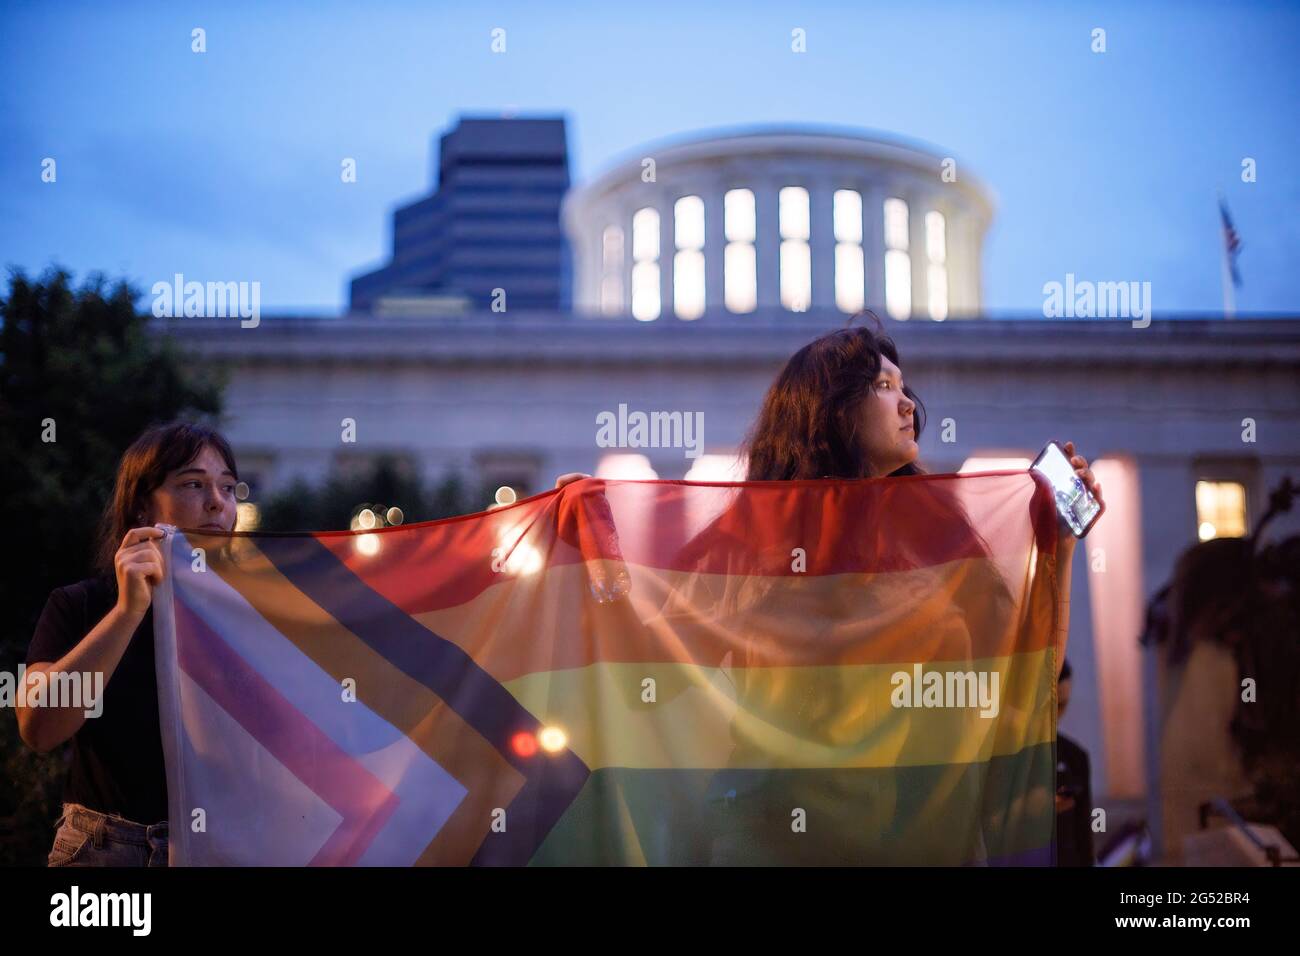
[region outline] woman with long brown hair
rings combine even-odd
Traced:
[[[936,554],[991,557],[992,550],[966,512],[953,481],[930,481],[917,461],[925,414],[921,400],[906,382],[898,349],[873,312],[856,315],[869,321],[820,335],[789,358],[767,391],[744,445],[747,487],[713,499],[727,502],[672,558],[678,574],[653,623],[667,634],[704,631],[724,637],[709,663],[730,681],[735,710],[729,766],[709,778],[702,809],[690,798],[674,802],[672,831],[683,841],[676,858],[698,864],[984,862],[1007,856],[1016,834],[1053,826],[1051,789],[1023,796],[1012,806],[994,796],[986,806],[985,780],[962,764],[937,768],[923,787],[962,811],[955,821],[925,808],[898,757],[922,732],[922,722],[901,717],[871,746],[883,774],[785,772],[805,765],[806,754],[775,754],[769,745],[775,739],[797,749],[810,740],[852,747],[852,717],[863,706],[861,687],[835,667],[779,667],[772,662],[799,658],[798,641],[835,641],[845,648],[889,615],[906,616],[908,600],[929,600],[926,624],[893,630],[909,643],[900,650],[914,661],[972,662],[980,628],[1016,626],[1017,601],[994,560],[968,561],[956,575],[930,559]],[[907,568],[907,592],[869,585],[839,590],[831,607],[816,588],[801,589],[769,571],[772,554],[789,555],[802,529],[816,536],[822,553],[853,556],[847,565]],[[1060,520],[1054,566],[1057,573],[1055,659],[1058,672],[1065,659],[1070,571],[1075,538]],[[827,488],[825,513],[809,514],[798,491],[784,483],[871,479],[872,488]],[[1100,498],[1100,484],[1069,441],[1062,447],[1081,480]],[[867,503],[875,512],[864,521],[838,522],[845,499]],[[791,831],[791,807],[801,808],[821,823],[803,834]],[[673,689],[658,688],[658,701],[682,691],[686,682]],[[586,475],[572,474],[559,477],[557,487]],[[826,821],[853,824],[845,829],[827,827]]]
[[[818,337],[791,356],[768,390],[745,442],[748,482],[907,478],[928,474],[916,461],[926,413],[919,397],[905,381],[898,349],[873,313],[863,312],[869,324],[841,328]],[[902,816],[894,776],[860,779],[849,773],[822,778],[784,774],[766,751],[733,726],[734,749],[729,766],[711,780],[706,802],[711,842],[706,858],[713,863],[987,861],[991,855],[979,826],[945,835],[920,833],[928,818]],[[841,684],[836,668],[800,668],[796,687],[788,670],[765,666],[791,617],[791,591],[769,576],[752,574],[754,531],[782,493],[741,495],[685,547],[678,564],[688,568],[696,557],[715,568],[723,560],[731,573],[712,576],[698,594],[675,595],[666,613],[718,615],[729,631],[750,636],[731,651],[737,706],[761,726],[775,726],[792,739],[833,739],[846,714],[862,704],[855,688]],[[945,619],[915,633],[914,659],[964,660],[973,658],[972,628],[985,625],[963,619],[967,608],[983,609],[982,621],[1014,621],[1015,598],[992,561],[971,561],[958,579],[949,579],[943,567],[929,568],[906,551],[919,545],[938,553],[990,555],[991,551],[962,506],[952,481],[926,481],[897,496],[887,484],[869,497],[886,521],[849,528],[823,517],[816,528],[846,554],[869,554],[908,569],[917,593],[945,595]],[[1057,538],[1057,668],[1063,663],[1067,629],[1070,562],[1076,540],[1061,521]],[[822,831],[817,839],[790,835],[789,807],[819,808],[820,818],[859,822],[854,833]],[[849,603],[835,610],[808,607],[825,633],[856,633],[869,623],[856,617],[874,605]],[[979,811],[981,798],[976,779],[957,770],[935,790],[948,789],[953,799]],[[1100,499],[1100,489],[1085,461],[1068,442],[1063,448],[1081,478]],[[919,724],[899,721],[889,745],[902,749]],[[888,530],[924,520],[924,534],[888,541]],[[911,834],[908,850],[900,846],[899,833]],[[926,574],[934,576],[934,592],[927,591]],[[792,694],[799,698],[791,718]]]
[[[227,532],[235,530],[237,469],[230,445],[217,431],[200,425],[178,422],[149,428],[126,450],[118,467],[114,492],[103,514],[95,576],[51,592],[26,656],[28,687],[79,674],[82,687],[93,686],[96,698],[58,707],[45,700],[17,708],[20,737],[42,754],[70,741],[73,753],[65,784],[63,809],[48,862],[49,866],[166,866],[168,857],[166,779],[159,722],[151,605],[155,586],[161,583],[166,569],[159,543],[165,534],[155,524]]]
[[[876,320],[875,328],[848,327],[825,334],[797,351],[788,361],[767,392],[745,445],[748,459],[747,480],[782,480],[816,478],[863,478],[923,474],[916,464],[917,442],[926,422],[924,408],[915,392],[904,383],[896,347]]]
[[[926,413],[919,397],[904,380],[898,349],[873,311],[865,310],[850,319],[868,318],[870,326],[850,326],[822,335],[792,355],[768,391],[745,446],[748,457],[747,480],[781,480],[807,478],[877,478],[927,474],[916,462]],[[1071,564],[1076,540],[1062,519],[1057,537],[1058,598],[1061,630],[1056,636],[1058,675],[1065,658]],[[941,526],[977,535],[952,494],[936,489],[936,514],[947,514],[953,521],[936,521]],[[1102,489],[1084,457],[1075,453],[1073,441],[1061,445],[1076,473],[1100,502]]]

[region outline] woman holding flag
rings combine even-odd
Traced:
[[[867,309],[852,318],[848,327],[823,335],[793,354],[770,387],[746,442],[747,482],[827,478],[856,479],[927,474],[917,463],[919,438],[925,424],[924,407],[916,394],[903,380],[897,349],[874,313]],[[1065,661],[1071,565],[1076,540],[1062,519],[1057,537],[1058,594],[1061,630],[1056,636],[1058,671]],[[1102,502],[1101,487],[1084,457],[1067,441],[1061,445],[1076,473],[1098,500]],[[557,477],[556,489],[590,475],[570,473]],[[860,316],[872,319],[874,328],[851,325]]]
[[[101,675],[102,701],[95,702],[98,716],[87,716],[87,706],[18,706],[17,717],[21,739],[41,754],[71,740],[72,757],[65,784],[63,810],[48,861],[49,866],[166,866],[168,861],[168,803],[154,664],[152,598],[166,567],[158,544],[165,534],[155,524],[229,532],[236,526],[238,469],[229,442],[215,430],[194,424],[174,423],[148,429],[126,450],[118,467],[113,495],[104,512],[95,576],[51,592],[26,656],[27,682],[41,683],[56,675]]]
[[[702,572],[685,576],[662,610],[664,620],[709,621],[718,632],[749,635],[728,654],[739,724],[733,724],[734,749],[729,767],[711,778],[700,822],[689,800],[677,807],[674,829],[693,845],[680,847],[678,859],[712,864],[959,861],[985,863],[1005,856],[1018,837],[1043,831],[1034,800],[999,805],[994,784],[972,775],[969,763],[933,768],[934,779],[923,785],[902,759],[929,746],[920,740],[935,724],[918,715],[893,717],[884,736],[861,742],[844,736],[868,704],[835,668],[770,667],[787,656],[798,658],[800,614],[812,615],[811,629],[843,644],[853,634],[871,632],[872,622],[906,610],[874,604],[891,593],[883,575],[870,596],[844,593],[842,608],[799,605],[799,592],[755,560],[756,529],[780,523],[780,515],[764,514],[763,508],[784,509],[797,520],[792,496],[751,486],[676,555],[673,566]],[[926,475],[916,462],[925,409],[905,381],[896,348],[872,313],[876,328],[848,327],[821,336],[794,354],[769,388],[746,443],[748,482],[889,478]],[[900,578],[896,599],[923,598],[929,602],[930,625],[915,631],[913,658],[950,665],[975,660],[992,638],[974,629],[1015,625],[1026,598],[1014,596],[955,492],[956,482],[927,482],[905,489],[845,490],[826,498],[826,511],[811,523],[819,528],[821,552],[865,555],[883,566],[914,569]],[[1064,662],[1071,559],[1076,539],[1061,520],[1057,533],[1055,613],[1039,610],[1029,626],[1039,627],[1053,616],[1059,623],[1047,643],[1054,645],[1057,671]],[[798,740],[804,751],[864,760],[857,748],[870,747],[873,772],[860,776],[847,767],[820,775],[790,770],[775,754]],[[881,508],[882,526],[899,530],[924,521],[924,528],[895,543],[832,514],[851,500]],[[1100,488],[1085,460],[1068,441],[1062,447],[1077,475],[1100,501]],[[929,554],[977,555],[959,573],[943,562],[927,568],[907,548]],[[819,821],[803,835],[790,829],[792,807]],[[1055,768],[1033,766],[1031,777],[1050,777]],[[557,479],[557,488],[584,476],[569,474]],[[691,837],[703,821],[703,844]],[[957,754],[962,744],[956,739],[945,746]],[[1052,810],[1049,788],[1040,803]],[[804,757],[787,752],[793,767]]]

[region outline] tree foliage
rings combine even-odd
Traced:
[[[17,533],[5,574],[0,576],[0,670],[16,673],[51,588],[79,581],[90,573],[97,522],[111,491],[118,461],[125,448],[149,425],[178,418],[214,422],[221,411],[221,380],[180,353],[172,342],[149,331],[149,316],[136,308],[140,293],[123,281],[111,283],[96,273],[75,289],[69,272],[55,267],[36,280],[14,270],[0,302],[0,497],[6,527]],[[50,824],[57,818],[62,754],[38,756],[20,742],[13,710],[5,707],[0,716],[0,863],[42,863],[52,838]]]

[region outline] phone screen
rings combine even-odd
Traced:
[[[1058,511],[1076,537],[1083,537],[1101,513],[1102,507],[1075,472],[1069,461],[1056,443],[1051,441],[1042,451],[1032,468],[1045,476],[1052,486]]]

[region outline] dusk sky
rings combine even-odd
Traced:
[[[983,262],[985,311],[1041,314],[1044,283],[1055,280],[1150,281],[1156,314],[1221,310],[1221,242],[1215,191],[1223,191],[1242,241],[1238,313],[1300,313],[1300,122],[1300,5],[1255,3],[583,3],[367,4],[7,3],[0,13],[0,265],[38,273],[51,264],[129,278],[143,290],[182,271],[189,280],[260,280],[264,311],[334,314],[346,308],[348,279],[381,264],[387,256],[391,210],[430,190],[436,140],[461,115],[566,115],[573,180],[581,184],[649,144],[720,127],[796,122],[878,130],[934,146],[990,187],[996,206]],[[357,159],[358,183],[340,182],[342,158]],[[507,30],[507,53],[490,52],[491,29]],[[791,30],[806,30],[808,53],[791,53]],[[207,53],[191,53],[192,28],[206,29]],[[57,161],[57,183],[40,179],[46,156]],[[1241,163],[1254,158],[1258,182],[1241,182]],[[1106,30],[1106,53],[1092,53],[1092,30]]]

